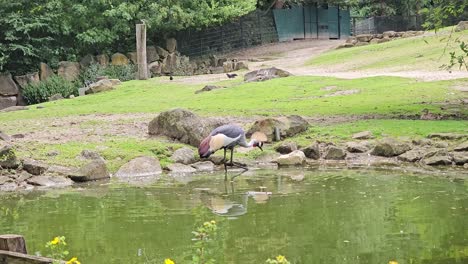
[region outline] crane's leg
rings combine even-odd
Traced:
[[[226,148],[224,148],[224,158],[223,160],[225,172],[225,181],[227,181],[227,169],[226,154]]]
[[[232,167],[233,165],[233,149],[235,148],[231,148],[230,164]]]

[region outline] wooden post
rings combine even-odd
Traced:
[[[146,26],[143,22],[143,24],[137,24],[136,27],[136,43],[137,53],[138,75],[138,79],[141,80],[147,80],[148,78],[147,58],[146,49]]]
[[[9,234],[5,235],[0,235],[0,250],[1,250],[20,253],[27,254],[26,246],[24,237],[20,235],[14,235]]]
[[[277,127],[275,127],[274,130],[275,141],[279,141],[281,140],[280,133],[280,129]]]

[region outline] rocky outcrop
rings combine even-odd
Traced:
[[[320,157],[320,147],[319,143],[315,143],[310,146],[307,147],[302,150],[307,158],[314,159],[314,160],[318,160]]]
[[[275,147],[275,151],[281,154],[287,154],[292,152],[298,149],[297,146],[298,145],[294,142],[284,142],[279,145]]]
[[[129,60],[124,54],[120,53],[114,53],[111,57],[111,64],[114,65],[127,65],[129,64]]]
[[[183,143],[198,147],[202,139],[207,136],[216,126],[220,125],[219,123],[208,121],[210,120],[204,120],[188,110],[178,108],[167,111],[161,113],[149,123],[148,132],[151,135],[163,135],[179,141]]]
[[[58,75],[69,81],[73,81],[77,79],[80,73],[80,65],[78,62],[62,61],[58,63],[58,72],[57,70]]]
[[[186,147],[181,147],[183,148],[178,149],[172,154],[171,159],[172,160],[176,163],[181,163],[187,165],[195,162],[195,155],[194,151],[190,148]]]
[[[249,82],[265,81],[268,80],[275,78],[287,77],[293,75],[289,72],[273,67],[269,68],[252,71],[244,75],[244,81]]]
[[[354,37],[349,37],[345,43],[336,48],[348,48],[368,45],[371,44],[378,44],[390,41],[397,38],[407,38],[422,35],[424,34],[424,31],[409,31],[403,32],[387,31],[382,34],[361,34]]]
[[[285,155],[282,155],[276,159],[276,164],[277,162],[279,166],[291,166],[302,165],[304,164],[306,159],[305,155],[302,151],[298,150],[297,150]]]
[[[280,132],[280,136],[282,139],[294,136],[307,130],[309,123],[303,118],[294,114],[293,116],[273,118],[268,118],[259,120],[254,123],[252,127],[248,130],[247,135],[249,137],[254,133],[258,131],[263,133],[267,136],[268,142],[272,142],[275,137],[275,128],[278,128]]]
[[[400,155],[411,149],[410,145],[407,143],[398,141],[394,139],[389,138],[378,141],[376,145],[371,152],[371,154],[376,156],[391,157]]]
[[[81,167],[81,168],[74,172],[70,173],[69,178],[76,182],[82,182],[106,179],[110,178],[110,175],[107,169],[107,167],[104,161],[102,160],[92,160],[92,161]]]
[[[147,157],[138,157],[132,160],[125,164],[116,172],[115,177],[120,178],[146,177],[150,176],[154,176],[161,175],[162,171],[159,160],[153,157]]]

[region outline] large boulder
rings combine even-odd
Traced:
[[[273,67],[269,68],[252,71],[244,75],[244,81],[249,82],[262,81],[269,80],[274,78],[287,77],[293,75],[289,72]]]
[[[80,168],[76,171],[71,173],[68,175],[73,181],[80,182],[92,181],[97,180],[106,179],[110,178],[110,174],[109,173],[106,165],[104,161],[96,159],[97,160],[93,160]]]
[[[13,149],[10,145],[5,143],[4,141],[0,141],[0,167],[5,168],[11,168],[15,169],[19,166],[19,162]]]
[[[166,48],[169,53],[172,53],[176,51],[177,46],[177,42],[175,38],[169,38],[167,39],[166,40]]]
[[[307,158],[318,160],[320,157],[320,147],[319,143],[315,143],[307,147],[302,150]]]
[[[45,162],[38,161],[31,159],[24,159],[22,162],[24,170],[33,175],[40,175],[47,171],[48,167],[49,167],[48,164],[44,163]]]
[[[347,154],[345,150],[339,147],[333,146],[329,146],[323,158],[329,160],[342,160],[346,158]]]
[[[15,80],[21,88],[25,88],[28,84],[33,83],[38,83],[40,80],[39,73],[37,72],[33,72],[35,73],[31,73],[14,77]]]
[[[137,52],[130,52],[125,55],[129,58],[130,62],[136,65],[137,63]],[[148,50],[147,53],[148,55]]]
[[[463,165],[468,163],[468,151],[464,151],[466,152],[456,152],[452,154],[454,162],[458,165]]]
[[[356,38],[358,42],[368,42],[372,40],[373,36],[372,34],[359,34],[361,35],[357,35]]]
[[[18,105],[17,104],[17,97],[15,96],[7,96],[9,97],[0,96],[0,109],[3,109]]]
[[[109,65],[109,60],[110,60],[108,55],[104,54],[100,54],[102,55],[97,55],[96,58],[97,62],[102,66],[106,66]]]
[[[282,138],[291,137],[307,130],[309,123],[305,119],[301,117],[296,115],[291,116],[274,118],[269,118],[258,120],[252,126],[247,133],[247,137],[258,131],[264,133],[267,137],[269,142],[272,142],[275,136],[275,128],[278,128],[280,131],[280,137]]]
[[[393,31],[386,31],[382,33],[384,39],[385,38],[393,38],[397,36],[397,32]]]
[[[147,60],[148,63],[154,62],[159,60],[159,56],[157,50],[155,46],[147,46],[146,50]],[[137,64],[137,59],[135,59],[135,64]]]
[[[103,79],[89,85],[87,91],[86,89],[85,94],[92,94],[107,91],[114,89],[114,84],[111,80],[107,79]]]
[[[127,65],[129,64],[129,60],[124,54],[120,53],[114,53],[111,57],[111,64],[114,65]]]
[[[297,150],[297,145],[295,142],[291,142],[287,141],[289,142],[284,142],[279,145],[275,147],[275,150],[281,154],[287,154],[292,152],[296,150]]]
[[[454,148],[454,151],[468,151],[468,141],[466,141],[458,145]]]
[[[427,151],[427,150],[419,148],[415,148],[415,149],[410,150],[398,156],[397,159],[402,161],[409,162],[416,162],[422,159],[425,155]]]
[[[346,144],[346,148],[348,152],[353,153],[364,153],[368,151],[369,150],[367,146],[365,144],[358,142],[347,142]]]
[[[20,92],[19,91],[18,87],[14,81],[13,82],[12,76],[10,73],[6,72],[7,73],[0,73],[0,96],[13,96],[18,94]]]
[[[83,68],[85,68],[93,64],[97,63],[96,57],[90,54],[86,54],[80,61],[80,66]]]
[[[52,69],[50,68],[48,64],[40,62],[40,80],[43,81],[47,80],[50,77],[54,75],[54,73]]]
[[[398,141],[394,139],[388,138],[378,141],[376,145],[371,152],[371,155],[377,156],[390,157],[397,156],[402,154],[410,150],[411,146],[407,143]]]
[[[276,159],[276,163],[277,162],[279,166],[289,166],[302,165],[304,164],[306,159],[305,155],[302,151],[298,150],[297,150],[285,155],[282,155]]]
[[[69,81],[73,81],[78,78],[78,77],[80,73],[80,63],[76,62],[62,61],[58,63],[58,75]]]
[[[434,156],[426,158],[423,159],[423,163],[430,166],[449,165],[453,164],[452,163],[452,158],[449,156]]]
[[[160,57],[165,58],[166,58],[169,53],[168,51],[163,48],[159,46],[156,46],[157,53]]]
[[[163,135],[178,140],[183,143],[198,147],[203,138],[209,135],[209,133],[220,123],[216,123],[204,120],[188,110],[178,108],[167,111],[161,113],[149,123],[148,132],[151,135]]]
[[[138,157],[132,160],[125,164],[119,169],[115,175],[115,177],[121,178],[142,177],[154,176],[161,175],[162,171],[159,160],[153,157],[147,157]]]
[[[148,69],[149,73],[153,76],[157,76],[161,75],[162,69],[162,64],[160,62],[156,61],[149,64],[148,65]]]
[[[55,176],[35,176],[28,179],[27,178],[27,183],[28,183],[35,186],[48,187],[50,188],[65,187],[73,185],[73,181],[70,179],[65,177]]]
[[[195,155],[194,151],[190,148],[186,147],[181,147],[183,148],[178,149],[172,154],[171,159],[172,160],[177,163],[181,163],[187,165],[195,162]]]
[[[460,21],[457,25],[455,29],[456,32],[465,31],[463,30],[468,30],[468,21]]]

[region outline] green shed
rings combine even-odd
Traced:
[[[273,10],[274,17],[279,39],[281,41],[288,41],[296,39],[306,39],[310,38],[321,39],[340,39],[350,37],[351,21],[349,8],[325,4],[323,5],[316,5],[294,6],[287,8]]]

